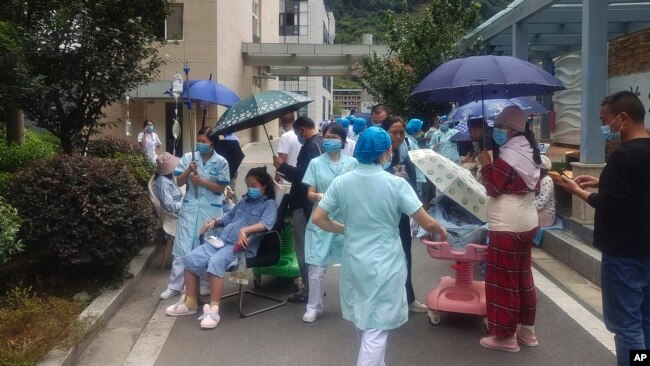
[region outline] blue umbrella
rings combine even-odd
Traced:
[[[472,101],[501,98],[507,99],[522,96],[542,95],[565,89],[561,82],[555,77],[533,64],[514,57],[486,55],[451,60],[441,65],[419,82],[409,97],[413,101],[434,102],[456,101],[464,104]]]
[[[488,119],[497,115],[507,106],[514,105],[518,106],[528,115],[542,114],[549,112],[543,106],[530,98],[522,97],[516,97],[518,98],[506,99],[492,99],[481,102],[471,102],[463,105],[451,111],[448,117],[448,120],[453,123],[460,122],[459,126],[466,123],[470,118],[479,118],[484,116]],[[484,108],[485,113],[482,112]]]
[[[239,97],[229,88],[213,80],[190,80],[189,85],[190,98],[193,100],[230,107],[239,101]],[[181,95],[182,98],[187,98],[187,83],[184,84],[184,89]],[[171,90],[167,90],[164,94],[171,94]]]

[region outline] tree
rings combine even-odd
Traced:
[[[457,41],[479,22],[480,3],[472,0],[433,0],[425,12],[418,14],[399,14],[389,12],[386,20],[388,31],[384,36],[389,50],[388,56],[380,56],[376,54],[364,59],[359,71],[365,88],[378,101],[387,105],[393,113],[407,117],[416,116],[428,119],[432,109],[420,103],[409,102],[407,98],[416,84],[435,68],[447,60],[461,56],[454,47]],[[470,50],[469,54],[476,54],[481,48],[480,44]]]
[[[0,68],[3,70],[10,70],[14,72],[6,72],[0,80],[0,93],[4,90],[4,94],[13,95],[20,92],[19,86],[23,84],[17,77],[23,74],[20,70],[21,63],[23,56],[22,48],[18,38],[17,33],[7,22],[0,21]],[[0,120],[4,120],[6,124],[6,139],[7,144],[17,143],[22,144],[24,137],[24,120],[21,112],[17,104],[11,99],[1,95],[4,102],[0,109]]]
[[[157,31],[167,15],[169,0],[6,0],[0,7],[0,22],[6,22],[13,31],[12,35],[19,45],[20,57],[13,77],[6,81],[7,89],[0,83],[0,97],[7,102],[13,102],[31,119],[60,138],[64,152],[70,154],[82,139],[83,133],[96,133],[107,125],[98,121],[103,115],[103,108],[121,99],[126,92],[153,79],[163,62],[156,49],[163,36]]]
[[[342,107],[340,102],[338,101],[334,101],[333,104],[333,112],[332,112],[334,116],[341,116],[342,114]]]

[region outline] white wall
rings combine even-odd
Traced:
[[[646,109],[645,120],[645,124],[646,128],[650,128],[650,72],[643,73],[640,73],[622,76],[608,78],[608,94],[626,90],[637,93],[637,94],[643,103]]]

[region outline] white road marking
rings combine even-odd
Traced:
[[[176,320],[176,317],[166,316],[165,309],[172,303],[166,302],[160,302],[158,307],[130,352],[124,364],[126,366],[153,366],[157,359]]]
[[[551,281],[534,268],[533,269],[534,280],[537,288],[548,297],[568,315],[612,353],[615,354],[615,347],[613,334],[607,330],[603,322]]]

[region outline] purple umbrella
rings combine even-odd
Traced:
[[[451,60],[441,65],[419,82],[410,95],[409,99],[416,101],[435,102],[456,101],[464,104],[473,101],[501,98],[508,99],[521,96],[543,95],[566,89],[561,82],[555,77],[533,64],[514,57],[486,55]]]

